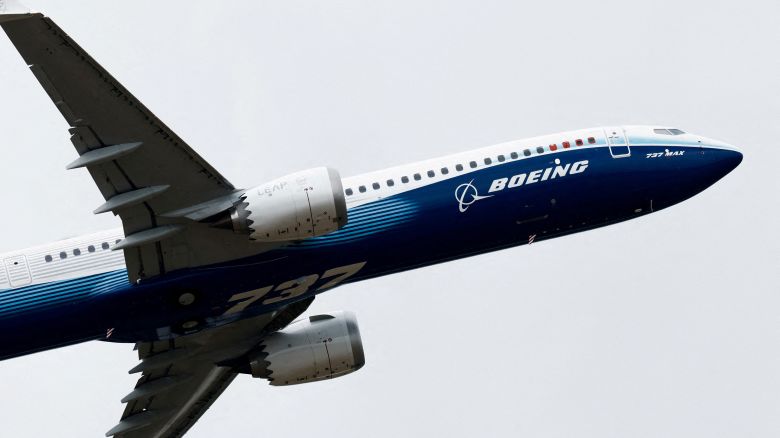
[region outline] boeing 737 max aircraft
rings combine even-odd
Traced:
[[[343,284],[496,250],[550,239],[639,217],[676,204],[702,191],[735,168],[743,156],[728,144],[665,126],[630,126],[583,129],[508,143],[347,178],[327,167],[304,170],[245,189],[235,187],[138,101],[50,19],[38,13],[0,14],[0,24],[69,126],[70,140],[79,156],[66,167],[89,172],[106,201],[93,212],[118,214],[123,228],[0,255],[0,360],[89,340],[135,343],[141,361],[130,372],[140,375],[136,387],[121,400],[127,405],[119,421],[106,435],[128,438],[182,436],[240,372],[278,385],[307,383],[349,374],[364,365],[363,347],[354,314],[341,312],[298,319],[318,294]]]

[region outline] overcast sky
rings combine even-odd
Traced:
[[[265,381],[241,375],[191,431],[190,437],[239,436],[287,437],[512,436],[545,437],[780,437],[780,187],[777,168],[780,162],[780,38],[778,1],[473,1],[379,0],[213,2],[209,1],[28,1],[28,5],[49,15],[158,116],[237,186],[252,186],[286,173],[321,165],[333,166],[346,176],[530,136],[601,125],[665,124],[735,144],[746,154],[742,166],[705,192],[668,210],[595,231],[354,284],[319,296],[310,312],[344,309],[357,312],[368,364],[358,372],[333,381],[272,389]],[[103,200],[86,171],[64,171],[75,155],[63,120],[7,38],[0,33],[0,162],[4,229],[0,252],[119,226],[118,218],[91,213]],[[137,378],[126,373],[138,361],[130,345],[94,342],[0,362],[0,435],[9,437],[100,436],[117,422],[123,408],[118,400],[131,390]]]

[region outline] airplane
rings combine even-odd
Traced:
[[[140,374],[136,385],[121,401],[126,405],[118,423],[105,434],[122,438],[183,436],[239,374],[248,374],[277,386],[314,382],[350,374],[365,365],[365,355],[356,316],[348,311],[301,317],[318,294],[346,284],[502,249],[531,244],[640,217],[676,205],[709,187],[737,167],[743,155],[730,144],[666,126],[615,126],[576,130],[520,140],[345,178],[332,168],[319,167],[281,176],[248,188],[236,188],[152,113],[47,16],[12,9],[0,0],[0,25],[66,121],[71,142],[79,156],[66,167],[88,171],[106,202],[94,209],[94,214],[112,213],[122,219],[120,228],[0,255],[0,360],[92,340],[135,344],[140,361],[130,372]]]

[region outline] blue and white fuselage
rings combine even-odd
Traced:
[[[4,333],[0,353],[3,359],[96,338],[120,342],[152,341],[213,327],[269,311],[343,284],[504,248],[526,244],[623,221],[663,209],[699,193],[738,166],[743,155],[725,143],[678,131],[646,126],[578,130],[513,142],[343,179],[348,209],[348,224],[336,232],[283,245],[258,255],[209,266],[179,270],[136,284],[129,284],[123,252],[110,249],[124,237],[119,229],[5,254],[0,272],[0,331]],[[181,296],[197,298],[192,306],[181,306]]]

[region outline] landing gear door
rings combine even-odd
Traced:
[[[31,283],[31,277],[26,258],[23,254],[18,256],[5,258],[4,263],[5,267],[11,287],[17,287],[29,284]]]
[[[610,152],[613,158],[621,158],[630,156],[630,147],[624,129],[617,127],[612,128],[605,128],[605,133]]]

